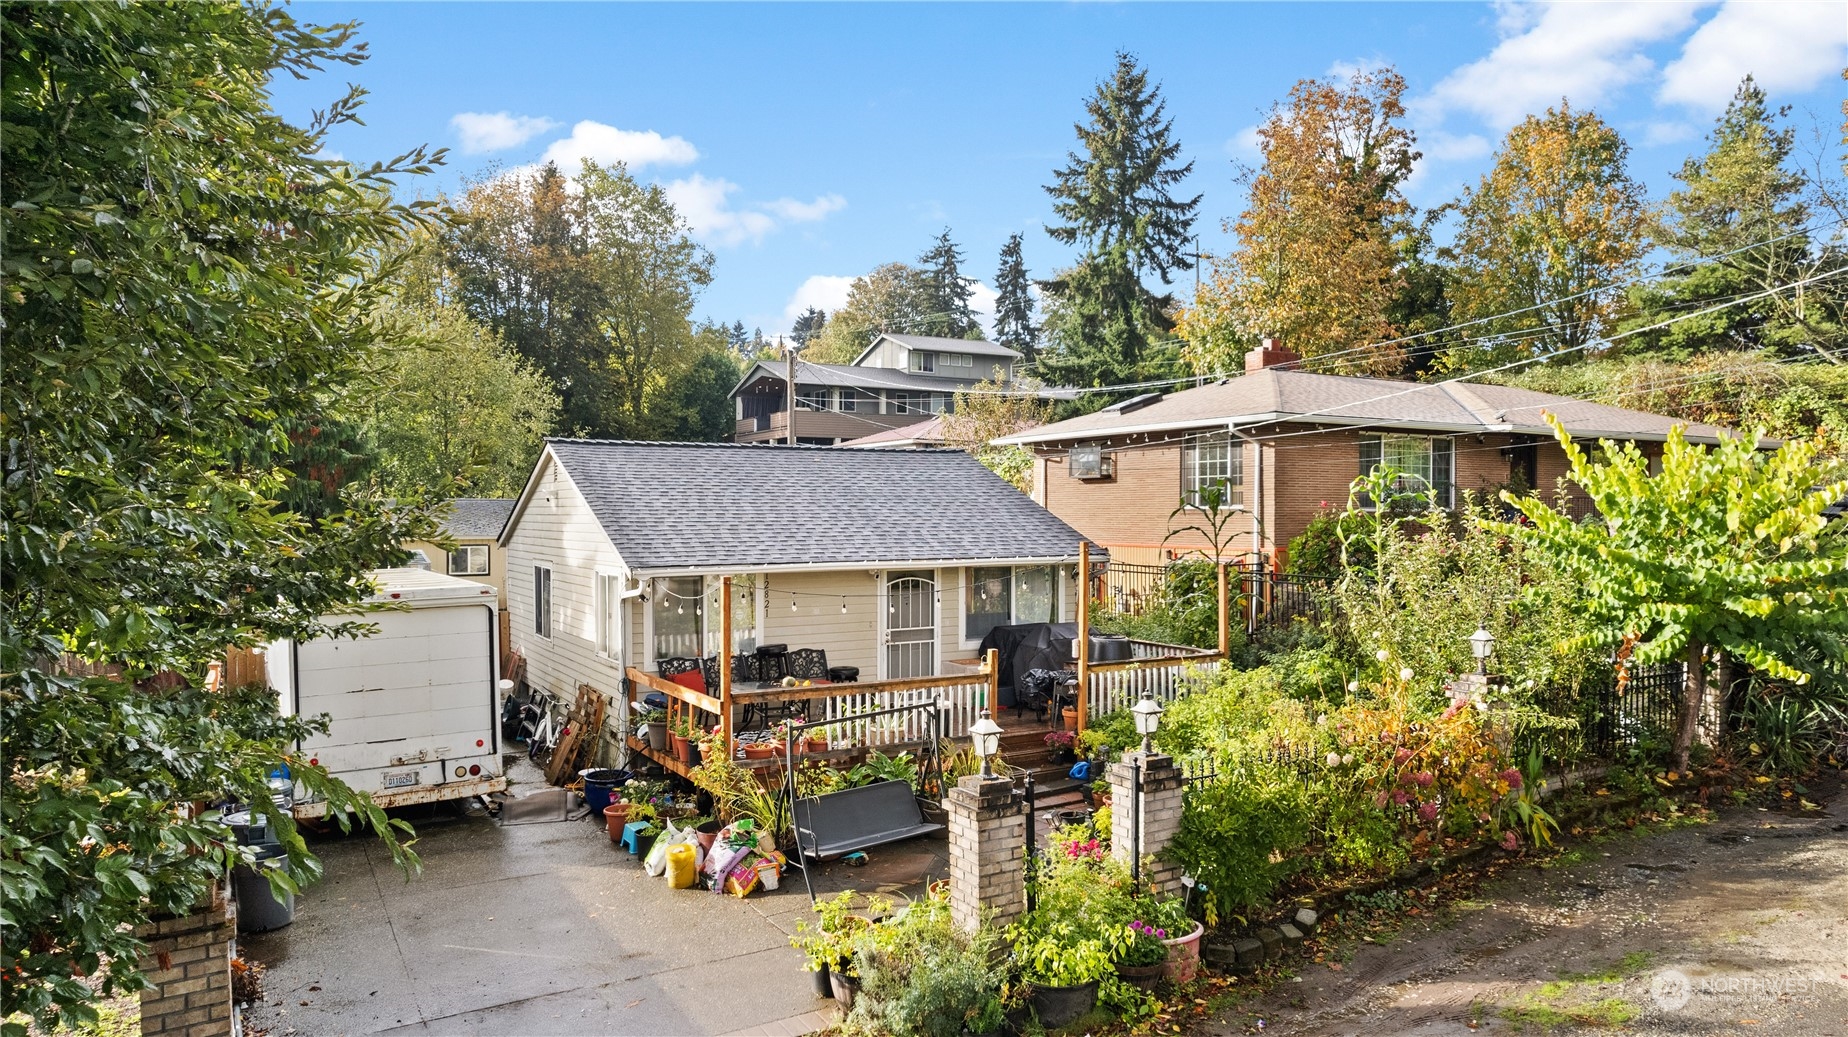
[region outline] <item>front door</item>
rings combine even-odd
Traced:
[[[934,675],[937,667],[937,588],[933,571],[900,571],[887,574],[885,629],[885,679],[901,679]]]

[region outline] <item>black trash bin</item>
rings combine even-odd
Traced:
[[[255,864],[239,864],[233,869],[232,883],[237,905],[237,928],[240,933],[258,933],[280,928],[292,924],[294,913],[294,895],[287,892],[278,897],[268,881],[267,872],[282,865],[286,852],[279,844],[259,844]]]

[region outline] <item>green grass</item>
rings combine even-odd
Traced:
[[[1533,1027],[1550,1030],[1572,1026],[1610,1028],[1620,1027],[1638,1016],[1635,1007],[1618,997],[1596,997],[1596,987],[1620,981],[1646,970],[1655,957],[1652,952],[1638,951],[1626,954],[1619,960],[1589,972],[1565,973],[1499,1010],[1502,1017],[1518,1028]]]

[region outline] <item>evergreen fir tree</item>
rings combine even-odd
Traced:
[[[1053,239],[1086,250],[1074,269],[1041,285],[1053,296],[1058,316],[1046,322],[1053,365],[1041,362],[1044,373],[1072,385],[1103,386],[1168,372],[1178,353],[1158,346],[1174,329],[1172,295],[1149,292],[1142,279],[1152,272],[1166,285],[1174,272],[1193,268],[1188,246],[1200,196],[1178,200],[1171,192],[1191,171],[1193,163],[1179,164],[1180,151],[1158,89],[1131,55],[1119,51],[1113,78],[1098,85],[1086,107],[1090,122],[1075,127],[1081,145],[1046,188],[1061,224],[1046,227]]]
[[[804,347],[821,333],[827,320],[827,314],[819,308],[809,306],[792,324],[791,335],[799,347]]]
[[[916,333],[949,338],[980,338],[981,330],[970,304],[975,279],[960,275],[961,251],[951,239],[947,226],[920,258],[919,286],[925,315],[917,322]]]
[[[1017,233],[1009,238],[1000,253],[1000,263],[995,282],[997,296],[995,320],[995,332],[997,343],[1015,350],[1031,363],[1038,352],[1038,330],[1033,323],[1033,302],[1022,252],[1022,235]]]
[[[1834,250],[1813,250],[1809,234],[1801,232],[1809,219],[1805,177],[1789,163],[1794,143],[1792,130],[1775,126],[1789,109],[1771,107],[1763,90],[1748,75],[1710,133],[1707,153],[1689,158],[1675,175],[1683,186],[1669,195],[1656,233],[1657,243],[1687,265],[1670,268],[1661,279],[1631,291],[1636,310],[1628,325],[1642,327],[1728,299],[1814,276],[1829,265],[1840,266],[1843,258]],[[1706,351],[1772,349],[1791,356],[1814,350],[1839,362],[1848,343],[1841,320],[1843,301],[1840,284],[1825,283],[1732,306],[1630,338],[1631,349],[1675,359]]]

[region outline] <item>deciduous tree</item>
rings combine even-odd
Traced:
[[[1395,336],[1392,313],[1406,287],[1394,236],[1411,212],[1399,189],[1418,158],[1412,133],[1403,126],[1405,80],[1391,69],[1355,72],[1345,84],[1329,80],[1302,80],[1292,89],[1287,107],[1275,108],[1259,132],[1262,166],[1245,177],[1250,193],[1246,211],[1226,228],[1238,236],[1235,250],[1215,260],[1212,276],[1180,323],[1187,359],[1200,372],[1238,371],[1243,352],[1265,334],[1277,334],[1314,369],[1317,357],[1340,353],[1337,368],[1354,373],[1392,374],[1404,367],[1404,349],[1385,342]]]
[[[1536,496],[1502,494],[1531,524],[1504,523],[1497,526],[1576,574],[1585,590],[1589,638],[1606,645],[1633,644],[1635,660],[1646,663],[1685,659],[1686,679],[1674,749],[1676,766],[1685,770],[1703,706],[1709,650],[1738,658],[1776,678],[1804,682],[1813,658],[1842,661],[1848,650],[1848,521],[1827,518],[1825,510],[1848,495],[1848,479],[1820,456],[1816,440],[1789,441],[1773,453],[1756,450],[1756,437],[1729,437],[1715,447],[1689,444],[1678,427],[1663,446],[1659,473],[1636,445],[1602,442],[1596,460],[1574,441],[1563,424],[1547,416],[1569,460],[1570,476],[1597,508],[1597,517],[1581,523]]]
[[[920,271],[904,263],[886,263],[853,281],[845,305],[831,314],[821,334],[805,351],[804,359],[816,363],[846,364],[857,358],[880,332],[914,333],[920,316],[929,312]]]
[[[324,614],[352,608],[367,593],[364,572],[402,557],[398,543],[435,534],[426,510],[347,484],[324,517],[314,520],[277,504],[291,474],[259,458],[286,452],[289,423],[345,406],[380,343],[371,313],[406,231],[434,218],[434,206],[391,201],[394,180],[425,171],[439,156],[418,150],[364,169],[323,155],[328,127],[355,119],[363,91],[352,87],[303,128],[269,108],[270,78],[362,59],[351,25],[309,28],[279,6],[202,2],[170,5],[7,4],[0,13],[0,47],[7,53],[0,125],[7,151],[0,173],[0,317],[8,343],[0,358],[0,437],[5,438],[0,711],[0,850],[6,897],[0,916],[0,1013],[6,1034],[25,1034],[21,1012],[47,1034],[95,1018],[94,1002],[143,985],[134,926],[156,911],[187,915],[242,855],[228,827],[192,803],[238,799],[269,819],[288,852],[273,882],[290,889],[319,873],[290,817],[271,806],[268,773],[284,765],[344,823],[349,808],[382,827],[384,815],[292,750],[311,724],[278,718],[273,692],[207,693],[202,674],[227,648],[325,632]],[[388,839],[399,861],[415,858]]]
[[[1459,201],[1459,235],[1445,257],[1456,260],[1453,315],[1460,321],[1482,321],[1471,333],[1483,342],[1482,347],[1446,353],[1442,365],[1453,370],[1580,350],[1604,334],[1624,306],[1621,293],[1595,291],[1630,274],[1647,248],[1648,208],[1644,190],[1627,172],[1628,144],[1593,111],[1576,111],[1564,103],[1541,116],[1530,116],[1508,133],[1490,171]]]

